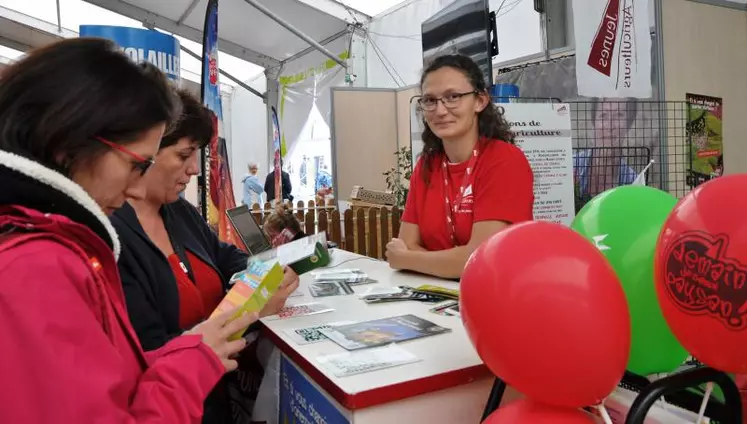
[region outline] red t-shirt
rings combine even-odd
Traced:
[[[481,142],[472,178],[473,183],[465,188],[458,210],[454,215],[454,223],[457,245],[466,245],[470,241],[473,223],[481,221],[503,221],[509,223],[516,223],[533,219],[532,211],[534,200],[532,171],[527,159],[520,149],[512,144],[500,141]],[[450,227],[447,223],[446,209],[444,205],[446,197],[442,165],[444,156],[440,155],[430,162],[430,178],[427,184],[422,177],[424,156],[420,158],[411,176],[409,192],[402,220],[418,226],[425,249],[433,251],[453,248]],[[458,198],[457,194],[465,181],[464,177],[469,161],[461,163],[447,165],[449,182],[450,198],[453,202]]]
[[[207,264],[191,253],[187,252],[187,258],[191,266],[194,277],[196,281],[192,282],[180,263],[180,259],[176,253],[170,255],[168,259],[177,282],[179,298],[179,324],[181,329],[189,329],[207,318],[217,307],[224,295],[222,282],[219,275]]]

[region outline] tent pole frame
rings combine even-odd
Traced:
[[[348,67],[346,63],[312,38],[302,32],[260,3],[256,0],[243,0],[292,33],[306,42],[311,46],[329,58],[337,63],[345,69]]]

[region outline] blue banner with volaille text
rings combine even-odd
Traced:
[[[80,37],[95,37],[109,39],[118,45],[122,51],[134,61],[139,62],[147,61],[156,66],[172,80],[178,82],[180,78],[180,41],[173,36],[153,30],[116,26],[94,25],[80,25],[79,30]]]

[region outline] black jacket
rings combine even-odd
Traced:
[[[168,260],[145,233],[133,209],[128,203],[110,218],[119,235],[122,246],[122,252],[118,262],[130,319],[145,351],[156,349],[164,345],[167,341],[183,332],[179,325],[179,298],[177,284]],[[220,275],[225,287],[233,274],[246,268],[248,255],[234,246],[221,242],[190,203],[181,199],[162,208],[161,214],[176,253],[188,251],[213,268]],[[192,267],[185,262],[190,275]]]
[[[265,181],[264,188],[267,195],[267,201],[272,202],[275,198],[275,171],[268,173]],[[281,171],[282,191],[283,200],[286,199],[293,201],[293,196],[291,195],[292,187],[289,174],[285,171]]]
[[[186,330],[179,327],[179,298],[176,280],[168,260],[145,233],[133,208],[127,203],[110,218],[119,235],[122,249],[118,263],[130,320],[145,351],[156,349]],[[249,255],[232,245],[221,242],[199,214],[195,207],[181,197],[177,202],[162,207],[161,214],[175,251],[186,265],[191,276],[192,270],[184,252],[188,251],[213,268],[220,276],[226,290],[230,276],[246,268]],[[236,373],[225,375],[205,401],[202,424],[226,424],[233,423],[228,385],[235,384]],[[258,375],[251,378],[262,378]]]

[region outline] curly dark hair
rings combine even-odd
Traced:
[[[489,95],[483,73],[477,64],[469,57],[457,54],[440,56],[434,59],[423,71],[420,82],[421,90],[426,78],[430,73],[446,67],[460,71],[469,81],[475,91]],[[499,110],[493,103],[489,102],[485,109],[478,113],[478,134],[489,142],[505,142],[514,144],[514,136],[507,121]],[[443,141],[432,131],[423,116],[424,130],[422,134],[423,148],[421,155],[425,156],[423,177],[428,183],[431,170],[430,165],[431,159],[444,152]]]

